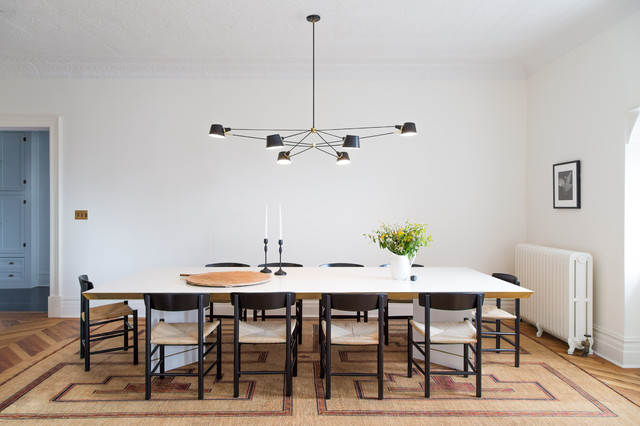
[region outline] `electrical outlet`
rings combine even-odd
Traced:
[[[88,220],[88,211],[86,210],[76,210],[75,213],[75,220]]]

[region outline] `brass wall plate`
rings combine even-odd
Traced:
[[[88,210],[76,210],[75,213],[75,220],[88,220]]]

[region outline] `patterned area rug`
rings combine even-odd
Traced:
[[[332,399],[324,400],[323,381],[319,379],[319,354],[317,346],[317,324],[309,320],[305,324],[303,345],[299,347],[299,365],[292,398],[285,397],[283,376],[244,376],[241,382],[240,398],[232,397],[232,327],[228,320],[224,324],[223,378],[217,383],[213,374],[205,379],[205,400],[197,400],[197,384],[190,378],[167,378],[154,380],[151,401],[144,401],[144,365],[132,366],[131,354],[118,352],[93,356],[91,372],[85,372],[79,356],[77,340],[67,341],[45,353],[32,365],[19,365],[0,374],[0,422],[8,420],[54,423],[76,420],[97,423],[145,424],[154,421],[166,421],[174,424],[225,423],[300,424],[382,424],[391,421],[395,424],[412,424],[430,421],[461,424],[498,423],[573,424],[577,421],[600,422],[604,424],[634,424],[640,416],[640,408],[579,368],[532,340],[522,336],[521,368],[513,367],[513,354],[485,354],[483,362],[483,398],[475,398],[474,378],[441,376],[432,379],[432,398],[424,399],[423,376],[417,371],[410,380],[406,374],[406,323],[399,321],[391,323],[391,343],[385,349],[385,368],[386,378],[384,400],[377,400],[377,385],[374,378],[334,377],[332,384]],[[375,350],[364,347],[339,347],[334,352],[334,368],[375,372]],[[264,345],[243,350],[243,365],[248,369],[282,368],[282,346]]]

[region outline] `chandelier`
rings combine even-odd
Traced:
[[[312,125],[310,129],[265,129],[235,128],[225,127],[220,124],[211,124],[209,136],[216,138],[223,138],[230,136],[252,139],[265,140],[265,136],[257,136],[258,133],[274,133],[266,135],[266,149],[271,150],[281,149],[277,158],[277,164],[290,164],[292,157],[311,150],[316,150],[336,158],[337,165],[344,165],[350,163],[349,153],[342,150],[360,149],[360,139],[368,139],[398,133],[404,136],[416,135],[416,127],[414,122],[406,122],[401,125],[331,128],[316,128],[315,123],[315,23],[320,20],[320,15],[309,15],[306,19],[313,24],[313,63],[312,86]]]

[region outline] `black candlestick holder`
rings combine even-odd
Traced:
[[[265,258],[264,267],[262,270],[259,271],[262,273],[271,273],[272,271],[268,268],[267,261],[268,244],[268,240],[266,237],[264,240],[264,254]]]
[[[281,239],[278,240],[279,248],[279,270],[274,273],[274,275],[276,275],[283,276],[288,274],[286,272],[282,270],[282,250],[283,240]]]

